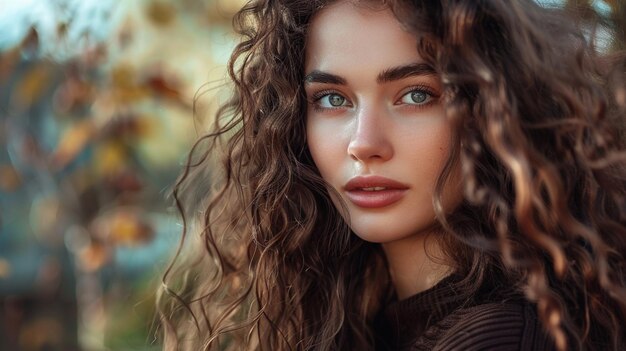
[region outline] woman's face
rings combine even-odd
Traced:
[[[307,142],[315,163],[324,179],[333,187],[347,206],[350,226],[355,233],[367,241],[385,243],[416,236],[432,230],[435,220],[432,198],[436,181],[451,148],[451,127],[445,116],[440,97],[442,92],[441,82],[432,67],[426,64],[417,52],[415,36],[404,31],[390,10],[376,10],[357,6],[347,1],[341,1],[321,10],[312,20],[307,38],[305,72],[305,88],[308,101],[307,118]],[[458,172],[454,172],[443,196],[444,206],[449,209],[457,205],[461,198]]]

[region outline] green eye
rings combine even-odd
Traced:
[[[413,91],[415,92],[411,92],[411,100],[416,103],[422,103],[427,100],[428,96],[426,93],[419,91]]]
[[[343,105],[344,101],[345,103],[345,98],[339,95],[335,94],[330,94],[328,98],[329,100],[330,105],[336,107]]]
[[[346,98],[339,94],[335,93],[330,93],[325,95],[318,99],[317,103],[320,107],[325,108],[332,108],[346,106],[348,105]]]
[[[403,95],[400,102],[404,104],[415,105],[420,105],[428,103],[434,96],[426,91],[422,90],[413,90]]]

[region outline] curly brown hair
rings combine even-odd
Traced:
[[[404,26],[418,36],[418,53],[437,70],[443,82],[446,114],[453,122],[455,145],[437,183],[433,204],[444,234],[438,241],[461,277],[456,291],[470,299],[488,285],[512,286],[537,305],[538,316],[559,349],[626,350],[626,154],[624,150],[624,117],[626,113],[626,62],[622,53],[603,58],[578,23],[567,19],[561,11],[543,8],[530,0],[433,0],[413,1],[361,1],[391,8]],[[173,194],[183,218],[183,236],[174,262],[164,275],[159,304],[166,349],[225,349],[308,350],[373,349],[376,336],[372,320],[393,295],[386,259],[379,245],[362,241],[350,231],[313,162],[306,143],[305,117],[307,103],[303,88],[304,49],[308,25],[313,15],[333,1],[311,0],[253,0],[236,15],[234,25],[241,38],[227,67],[235,88],[232,99],[219,110],[214,131],[197,141]],[[452,214],[445,215],[441,198],[444,185],[459,161],[463,172],[464,200]],[[185,243],[196,252],[183,254]]]

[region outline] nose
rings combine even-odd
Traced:
[[[348,153],[352,159],[363,162],[380,161],[385,161],[390,159],[393,155],[393,147],[386,127],[388,118],[382,110],[374,108],[362,108],[357,114],[353,133],[348,146]]]

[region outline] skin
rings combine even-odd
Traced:
[[[403,30],[389,9],[374,9],[356,5],[347,1],[340,1],[321,10],[312,20],[307,37],[305,72],[305,89],[309,103],[307,113],[307,142],[315,163],[323,178],[340,196],[333,199],[338,208],[344,203],[348,209],[344,216],[357,236],[367,241],[381,243],[388,259],[392,278],[399,297],[404,298],[431,287],[450,272],[435,240],[427,240],[438,234],[432,200],[436,181],[449,154],[451,145],[451,127],[440,100],[442,89],[439,77],[417,53],[415,36]],[[351,201],[345,184],[356,176],[381,176],[404,184],[406,188],[398,201],[382,207],[366,208]],[[458,171],[443,193],[444,209],[451,209],[461,201]]]

